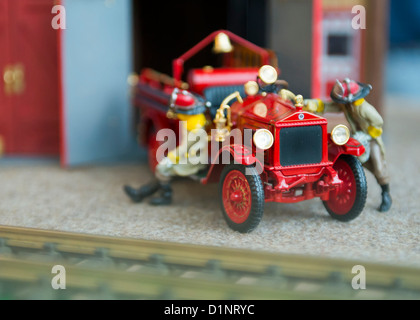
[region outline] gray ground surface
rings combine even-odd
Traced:
[[[230,230],[223,219],[218,202],[217,185],[204,186],[189,180],[177,181],[174,185],[175,192],[174,203],[171,207],[152,207],[146,203],[132,204],[122,192],[122,184],[140,185],[152,178],[146,165],[102,166],[65,170],[52,163],[16,164],[8,162],[0,166],[2,181],[0,188],[0,224],[116,236],[231,247],[286,253],[291,253],[420,266],[420,190],[419,186],[420,174],[420,155],[419,138],[420,108],[406,108],[402,100],[388,100],[387,126],[385,138],[388,149],[388,159],[392,180],[393,209],[387,213],[379,213],[374,209],[380,204],[380,190],[371,174],[367,173],[369,189],[366,207],[360,217],[349,223],[341,223],[330,218],[320,201],[316,199],[296,204],[266,204],[264,220],[254,232],[243,235]]]

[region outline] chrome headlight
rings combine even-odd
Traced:
[[[338,125],[332,130],[331,134],[331,138],[335,144],[339,145],[343,145],[347,143],[350,137],[350,132],[348,128],[344,125]]]
[[[271,84],[275,83],[278,77],[278,74],[275,68],[269,65],[264,65],[259,69],[259,73],[258,74],[260,79],[266,84]]]
[[[274,143],[274,139],[272,134],[269,130],[265,129],[260,129],[255,132],[255,133],[253,137],[253,141],[256,147],[260,149],[265,150],[269,149],[273,144]]]
[[[253,81],[248,81],[244,86],[245,92],[247,95],[254,96],[258,93],[259,89],[257,82]]]

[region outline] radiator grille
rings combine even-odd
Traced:
[[[315,126],[291,127],[280,129],[280,163],[282,166],[286,166],[310,164],[320,163],[322,160],[322,128],[319,124]]]

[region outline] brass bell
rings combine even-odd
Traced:
[[[222,32],[221,32],[215,37],[213,51],[215,53],[228,53],[232,51],[233,49],[233,47],[229,38],[228,35]]]

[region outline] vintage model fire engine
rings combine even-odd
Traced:
[[[341,221],[348,221],[357,217],[364,208],[367,194],[366,180],[362,166],[357,157],[362,155],[365,150],[361,144],[350,136],[349,129],[343,125],[336,126],[331,132],[327,132],[327,119],[304,110],[303,97],[288,90],[286,81],[278,80],[278,70],[269,65],[270,53],[227,31],[219,31],[212,34],[174,62],[174,78],[165,76],[147,69],[140,76],[135,95],[135,105],[140,108],[140,141],[148,146],[151,168],[157,164],[156,149],[159,145],[156,139],[156,132],[163,128],[172,128],[177,133],[177,121],[166,117],[170,100],[178,97],[172,95],[175,87],[179,96],[192,93],[207,102],[209,122],[209,145],[219,144],[217,154],[209,155],[208,169],[197,179],[203,184],[219,182],[219,197],[223,215],[230,227],[238,232],[249,232],[255,229],[263,216],[264,202],[284,202],[291,203],[320,197],[329,215]],[[260,56],[261,68],[250,67],[234,68],[230,67],[194,69],[190,71],[187,84],[181,80],[183,61],[215,39],[217,46],[221,34],[234,40]],[[242,140],[230,139],[233,131],[242,133]]]

